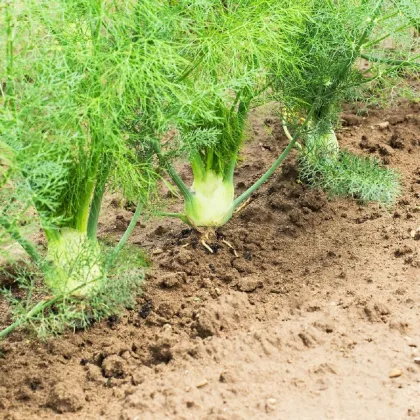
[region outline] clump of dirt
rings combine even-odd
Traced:
[[[60,414],[67,413],[74,413],[82,409],[85,402],[85,399],[83,391],[80,386],[76,385],[71,381],[66,382],[60,382],[53,386],[49,394],[47,402],[47,406],[53,410]]]
[[[373,111],[361,117],[350,106],[343,115],[343,127],[338,134],[341,145],[356,153],[375,156],[401,173],[403,193],[394,209],[361,205],[353,200],[335,199],[301,184],[293,156],[282,168],[223,228],[198,234],[176,220],[156,220],[137,226],[131,242],[147,248],[152,262],[145,287],[135,306],[119,318],[98,323],[89,330],[71,333],[44,343],[22,333],[13,335],[1,345],[0,407],[6,419],[53,418],[60,412],[63,419],[132,418],[157,419],[340,418],[344,417],[379,418],[420,418],[419,387],[420,316],[418,309],[420,298],[420,242],[417,237],[420,226],[420,105],[403,102],[395,109]],[[251,119],[250,139],[243,152],[243,159],[235,175],[237,192],[241,192],[256,180],[287,144],[280,122],[266,108],[255,110]],[[132,213],[110,198],[101,223],[101,234],[108,239],[118,237]],[[186,183],[192,179],[184,170]]]

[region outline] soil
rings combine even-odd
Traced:
[[[343,127],[338,133],[342,146],[362,155],[373,155],[401,173],[403,190],[398,203],[391,209],[372,204],[363,205],[352,199],[331,198],[300,183],[293,156],[228,224],[206,239],[212,253],[200,243],[202,237],[176,220],[152,220],[138,226],[131,242],[148,250],[152,264],[136,307],[83,331],[42,342],[23,332],[16,333],[1,344],[0,373],[0,417],[6,419],[203,419],[234,420],[254,418],[263,419],[420,419],[420,105],[402,101],[391,109],[371,111],[362,115],[350,106],[343,115]],[[248,142],[235,177],[237,193],[241,192],[261,175],[286,144],[279,122],[270,108],[253,111]],[[120,235],[131,214],[110,200],[100,227],[103,237]]]

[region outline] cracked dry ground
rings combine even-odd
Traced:
[[[359,154],[374,155],[402,173],[403,192],[397,204],[391,209],[361,205],[350,199],[328,199],[324,194],[309,189],[298,182],[293,157],[210,242],[214,255],[200,245],[196,235],[179,222],[171,220],[153,220],[137,227],[131,242],[148,249],[153,263],[137,306],[123,315],[95,325],[89,330],[41,343],[22,332],[14,335],[1,345],[3,356],[0,360],[0,416],[5,419],[227,419],[405,419],[420,417],[420,106],[403,102],[392,109],[371,111],[368,116],[359,117],[349,108],[343,116],[343,127],[339,135],[342,145]],[[279,123],[267,107],[252,114],[249,137],[237,175],[237,192],[241,191],[257,178],[286,144]],[[129,219],[131,213],[120,208],[110,198],[102,224],[102,235],[117,237]]]

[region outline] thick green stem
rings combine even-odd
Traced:
[[[106,184],[111,167],[110,162],[106,160],[99,180],[97,181],[93,195],[88,220],[87,231],[87,235],[90,240],[96,240],[97,236],[98,223]]]
[[[78,206],[78,210],[75,219],[75,229],[81,232],[86,232],[88,227],[89,214],[92,198],[97,181],[99,169],[100,159],[100,151],[93,151],[92,162],[87,175],[86,185],[81,194],[81,198]],[[92,150],[96,150],[96,144],[99,142],[95,134],[92,137]]]
[[[87,235],[90,240],[95,240],[97,236],[98,224],[102,201],[105,190],[105,184],[100,183],[103,185],[96,185],[91,205],[88,219],[87,230]]]
[[[290,132],[285,121],[283,119],[282,123],[282,127],[285,134],[288,140],[291,141],[293,140],[293,137]],[[296,140],[295,146],[298,150],[302,150],[302,145],[298,142]]]
[[[237,154],[235,154],[234,158],[233,156],[230,163],[226,169],[225,172],[224,177],[224,181],[233,183],[234,171],[236,166],[237,160]]]
[[[234,111],[235,112],[236,107],[238,104],[239,103],[242,92],[242,90],[239,90],[236,94],[235,99],[232,104],[230,111],[229,111],[231,115]]]
[[[101,162],[101,152],[97,152],[92,157],[92,168],[89,172],[85,190],[82,196],[75,224],[76,229],[82,232],[88,232],[89,239],[96,239],[97,227],[103,194],[104,185],[102,185],[102,179],[98,181],[99,166]],[[98,0],[92,4],[93,9],[92,17],[96,18],[96,22],[91,22],[92,54],[94,57],[97,53],[97,47],[101,32],[103,4],[103,0]],[[95,150],[99,142],[97,135],[94,131],[92,134],[92,150]],[[92,196],[95,192],[95,196],[93,197],[92,210],[91,208]],[[95,188],[99,185],[98,190]],[[108,171],[106,167],[105,172]]]
[[[238,117],[239,123],[238,132],[239,136],[242,136],[250,106],[251,99],[247,99],[246,101],[240,101],[238,107]],[[238,158],[239,148],[240,139],[238,139],[238,146],[228,166],[225,171],[224,178],[227,181],[233,183],[234,172]]]
[[[78,231],[83,232],[87,232],[88,222],[89,216],[90,206],[95,185],[94,178],[90,177],[87,182],[86,187],[79,205],[79,209],[77,213],[75,223],[75,227]]]
[[[239,103],[238,108],[238,119],[239,123],[238,132],[238,136],[241,136],[238,140],[238,144],[240,139],[241,140],[245,126],[245,125],[250,108],[251,99],[248,98],[247,100],[243,100]]]
[[[178,173],[176,171],[173,167],[173,166],[168,163],[166,169],[169,175],[173,181],[179,189],[183,196],[186,201],[193,199],[191,193],[189,189],[182,180]]]
[[[75,229],[79,231],[80,232],[86,232],[88,223],[89,212],[90,206],[90,200],[93,190],[93,186],[89,183],[87,187],[90,191],[90,195],[88,194],[84,195],[82,200],[79,206],[79,210],[76,217],[75,225]]]
[[[205,177],[206,169],[204,165],[204,163],[201,157],[200,152],[196,152],[192,157],[190,160],[191,168],[192,168],[193,176],[195,180],[200,180],[204,178]]]
[[[214,152],[211,148],[209,151],[208,149],[206,160],[206,170],[211,170],[213,168],[214,156]]]

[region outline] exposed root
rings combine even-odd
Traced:
[[[231,243],[216,234],[215,228],[209,228],[201,227],[200,230],[195,228],[195,232],[199,234],[199,242],[210,254],[215,254],[215,251],[210,244],[217,242],[222,243],[228,247],[232,252],[237,259],[239,255],[236,250]],[[188,247],[193,243],[190,241],[180,246],[180,248],[186,248]]]
[[[203,246],[212,254],[214,253],[214,252],[210,246],[206,243],[204,239],[203,239],[200,241]]]
[[[235,249],[228,241],[224,240],[222,240],[222,243],[226,244],[230,249],[232,249],[233,252],[236,258],[237,257],[238,259],[238,255]]]

